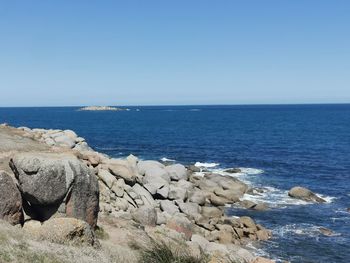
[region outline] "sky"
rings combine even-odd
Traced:
[[[64,0],[56,1],[22,0],[0,1],[0,106],[61,106],[106,105],[249,104],[324,103],[350,103],[350,1],[312,0],[251,0],[247,1],[229,0],[179,0],[173,1],[155,0],[129,1]]]

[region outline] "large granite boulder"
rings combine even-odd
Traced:
[[[167,166],[166,165],[165,170],[169,173],[171,180],[173,180],[178,181],[182,179],[185,180],[189,179],[188,178],[187,170],[186,170],[185,166],[184,166],[180,164],[175,164]]]
[[[99,209],[99,190],[97,178],[88,167],[84,165],[80,165],[76,175],[74,183],[67,197],[66,202],[66,216],[72,217],[86,221],[88,224],[94,228],[96,228]]]
[[[303,187],[297,186],[290,189],[290,191],[288,193],[289,196],[294,198],[299,199],[310,202],[324,203],[326,201],[318,196],[314,193],[308,189]]]
[[[1,194],[0,203],[0,218],[14,225],[19,224],[23,222],[22,201],[21,195],[14,182],[10,175],[4,171],[0,171],[0,196]]]
[[[79,169],[80,163],[78,160],[71,155],[46,153],[24,153],[15,155],[15,157],[11,159],[10,165],[18,181],[20,191],[22,192],[24,199],[34,205],[49,205],[61,203],[72,185],[76,175],[76,171]]]
[[[155,208],[151,206],[146,205],[139,208],[132,213],[132,218],[137,222],[144,226],[156,226],[157,220],[157,213]]]
[[[168,187],[170,180],[170,176],[163,165],[161,163],[154,161],[140,161],[138,164],[138,168],[140,172],[143,176],[142,182],[146,189],[147,189],[153,194],[155,194],[158,190],[159,189],[166,187]]]
[[[170,218],[167,222],[166,226],[169,228],[174,230],[180,233],[183,233],[186,239],[186,240],[190,240],[192,236],[194,227],[190,220],[187,217],[180,214],[176,214]]]
[[[118,178],[121,178],[125,180],[125,182],[130,183],[128,184],[133,184],[136,182],[138,175],[136,168],[132,166],[128,160],[112,159],[107,161],[107,165],[108,169],[112,174]]]
[[[96,226],[97,218],[99,207],[99,192],[97,178],[87,166],[76,158],[74,155],[66,153],[48,153],[30,152],[15,155],[10,161],[10,165],[18,182],[20,191],[27,204],[25,209],[30,210],[29,213],[34,213],[38,219],[42,221],[47,219],[57,212],[64,213],[68,216],[84,220],[94,227]]]

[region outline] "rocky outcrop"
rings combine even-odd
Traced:
[[[15,175],[19,185],[19,189],[26,203],[25,207],[26,213],[41,221],[46,220],[58,212],[64,213],[69,216],[84,220],[94,227],[96,226],[99,203],[99,191],[96,177],[87,166],[80,161],[72,154],[48,153],[31,152],[29,153],[16,154],[11,160],[10,165]]]
[[[322,203],[326,202],[326,201],[318,196],[314,193],[308,189],[303,187],[297,186],[290,189],[290,191],[288,193],[289,196],[294,198],[303,200],[309,202],[313,202]]]
[[[0,192],[1,196],[0,201],[0,218],[14,225],[23,223],[22,200],[21,195],[14,182],[10,175],[4,171],[0,171]]]
[[[20,192],[24,201],[23,205],[26,218],[24,229],[36,232],[43,236],[53,236],[51,241],[60,243],[69,240],[68,235],[76,237],[83,233],[83,240],[78,239],[77,243],[92,244],[88,228],[78,222],[86,221],[93,229],[96,225],[98,212],[109,220],[125,218],[129,224],[138,225],[140,230],[153,235],[159,231],[178,238],[193,250],[198,251],[203,247],[205,251],[218,258],[224,258],[230,255],[234,260],[238,258],[246,262],[254,258],[250,253],[238,246],[252,240],[265,240],[271,238],[271,232],[256,223],[250,218],[226,217],[224,207],[238,202],[248,190],[248,186],[232,176],[224,176],[200,169],[195,166],[186,167],[173,162],[165,163],[148,160],[140,160],[132,154],[124,159],[114,159],[94,151],[86,144],[85,140],[69,130],[55,130],[29,129],[22,127],[21,131],[37,141],[50,146],[50,151],[22,153],[14,154],[10,163],[18,183]]]

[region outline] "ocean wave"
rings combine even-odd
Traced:
[[[162,162],[175,162],[176,160],[165,158],[167,157],[164,157],[160,159]]]
[[[196,162],[195,165],[196,167],[205,168],[212,168],[216,167],[220,165],[219,163],[208,163]]]
[[[277,228],[273,230],[273,234],[283,237],[290,235],[297,235],[301,236],[303,235],[305,236],[317,238],[324,235],[321,230],[324,227],[320,226],[316,226],[318,225],[303,223],[305,224],[288,224]],[[332,232],[332,234],[328,236],[331,237],[337,237],[342,235],[339,233]]]
[[[191,109],[188,111],[201,111],[201,109]]]

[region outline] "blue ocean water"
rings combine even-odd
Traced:
[[[6,122],[14,126],[22,126],[46,128],[71,129],[86,139],[95,150],[117,157],[133,154],[145,159],[159,159],[165,157],[187,164],[197,162],[218,163],[217,169],[232,167],[244,167],[262,170],[264,173],[251,172],[241,177],[255,186],[264,187],[269,191],[259,199],[267,203],[272,207],[269,211],[257,212],[233,208],[228,211],[234,215],[250,215],[257,221],[273,230],[274,238],[270,241],[261,244],[261,252],[267,252],[271,257],[298,262],[349,262],[350,250],[350,214],[346,210],[350,205],[350,105],[290,105],[238,106],[170,106],[148,107],[129,107],[131,111],[113,112],[94,112],[78,111],[74,107],[54,108],[0,108],[0,122]],[[325,197],[329,201],[325,204],[305,204],[288,199],[286,191],[296,185],[302,185]],[[317,227],[325,227],[334,231],[335,235],[329,238],[320,234]]]

